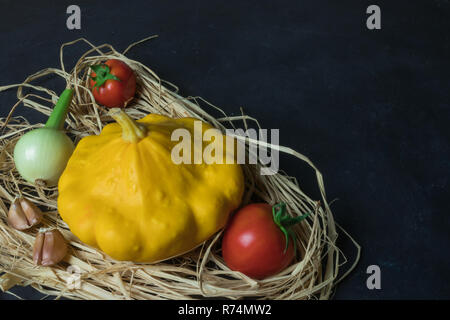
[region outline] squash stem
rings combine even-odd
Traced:
[[[46,128],[61,130],[63,129],[64,124],[68,111],[71,102],[73,97],[74,89],[65,89],[60,96],[52,112],[45,125]]]
[[[127,115],[122,109],[118,108],[112,108],[109,113],[114,119],[122,128],[122,138],[126,141],[133,143],[137,143],[146,136],[147,131],[146,127],[138,123]]]

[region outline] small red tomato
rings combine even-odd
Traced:
[[[128,65],[121,61],[116,59],[110,59],[103,64],[91,66],[92,71],[90,82],[91,89],[95,99],[98,103],[110,108],[121,108],[125,107],[127,102],[133,98],[136,88],[136,78],[134,72]]]
[[[290,226],[304,219],[308,215],[292,218],[285,213],[285,204],[282,203],[274,206],[265,203],[249,204],[241,209],[233,215],[225,229],[222,241],[222,254],[225,262],[231,270],[238,271],[254,279],[262,279],[272,275],[276,274],[286,268],[292,261],[295,255],[295,249],[293,235],[289,230]]]

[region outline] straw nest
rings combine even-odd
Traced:
[[[29,76],[23,83],[0,87],[0,91],[16,88],[18,100],[7,118],[0,118],[0,124],[3,129],[0,138],[0,274],[0,286],[5,292],[15,285],[30,285],[44,294],[67,297],[73,299],[191,299],[216,297],[234,299],[250,298],[257,299],[327,299],[331,297],[335,285],[353,269],[359,257],[360,246],[342,229],[338,229],[352,240],[357,249],[356,259],[346,272],[339,271],[344,263],[348,263],[336,244],[338,233],[326,196],[322,175],[308,158],[290,148],[268,144],[262,141],[247,139],[247,153],[249,144],[254,143],[292,155],[311,167],[315,172],[321,195],[320,201],[310,199],[300,188],[295,178],[280,172],[274,175],[260,175],[260,165],[243,165],[246,181],[246,189],[243,206],[254,199],[270,203],[285,202],[291,215],[312,214],[296,227],[298,260],[279,274],[260,281],[256,281],[227,268],[220,254],[221,231],[192,252],[155,264],[138,264],[130,262],[115,261],[100,251],[84,244],[73,235],[57,213],[56,201],[58,194],[57,189],[31,184],[23,180],[15,170],[12,154],[15,143],[25,132],[43,125],[28,122],[25,118],[13,115],[16,108],[22,105],[49,116],[59,94],[38,84],[39,78],[55,75],[63,78],[76,91],[66,123],[68,134],[74,138],[76,144],[83,136],[99,134],[103,126],[112,120],[101,106],[97,105],[88,87],[88,74],[90,65],[112,58],[121,59],[134,69],[138,80],[136,97],[126,112],[134,118],[140,118],[149,113],[156,113],[174,117],[195,117],[208,122],[218,129],[235,128],[237,123],[245,128],[251,122],[259,126],[257,120],[246,115],[229,117],[217,107],[198,97],[182,97],[175,86],[159,78],[151,69],[137,61],[129,59],[124,55],[135,45],[153,37],[131,44],[122,54],[107,44],[96,46],[83,38],[62,45],[60,51],[61,69],[47,68]],[[21,193],[41,207],[45,213],[43,227],[57,227],[70,243],[69,253],[63,261],[54,267],[36,267],[32,261],[32,248],[38,227],[22,233],[10,227],[5,220],[10,203]],[[66,70],[63,57],[64,47],[81,44],[89,44],[89,50],[82,55],[71,71]],[[208,113],[207,109],[223,115],[217,118]]]

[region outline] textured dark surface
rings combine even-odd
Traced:
[[[256,117],[264,128],[280,128],[280,142],[308,156],[323,173],[329,200],[339,198],[332,208],[336,219],[363,247],[361,260],[355,271],[339,285],[335,297],[339,299],[431,299],[450,298],[449,217],[448,193],[449,161],[449,57],[450,3],[446,1],[378,1],[382,11],[382,30],[370,31],[365,26],[367,1],[279,1],[271,5],[256,1],[76,1],[82,10],[82,30],[67,31],[65,11],[69,1],[2,1],[0,5],[0,85],[19,83],[28,75],[46,67],[59,67],[59,45],[83,36],[95,44],[109,43],[121,51],[130,43],[153,34],[161,37],[132,50],[129,56],[149,66],[163,78],[177,84],[184,95],[199,95],[221,107],[229,114],[238,114],[241,106],[248,115]],[[296,176],[307,193],[318,199],[313,173],[298,162],[283,156],[280,166],[291,175]],[[379,265],[382,273],[382,290],[366,289],[366,268],[373,264]],[[0,93],[0,115],[5,116],[16,100],[14,91]],[[69,68],[87,47],[80,45],[67,50]],[[42,296],[30,288],[17,288],[14,292],[27,299],[37,299]],[[35,113],[21,106],[17,112],[32,121],[44,121]],[[62,91],[63,80],[49,81],[56,91]],[[13,298],[6,294],[0,294],[1,299]],[[354,252],[347,250],[350,259]]]

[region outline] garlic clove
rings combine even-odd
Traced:
[[[42,250],[44,242],[44,233],[39,232],[35,240],[35,242],[33,248],[33,260],[34,264],[39,265],[41,264],[42,257]]]
[[[56,229],[45,233],[44,246],[42,252],[42,265],[47,266],[55,264],[59,262],[63,259],[67,252],[67,244],[65,239],[59,231]]]
[[[20,201],[20,198],[16,198],[12,204],[9,210],[7,220],[9,225],[14,228],[18,230],[25,230],[31,227],[22,208]]]
[[[67,243],[61,232],[56,229],[45,229],[41,230],[36,238],[33,250],[33,260],[36,265],[49,266],[56,264],[62,260],[67,253],[68,249]]]
[[[20,198],[20,203],[29,225],[32,226],[37,224],[41,222],[42,218],[42,211],[35,205],[32,202],[25,198]]]
[[[21,197],[15,199],[10,208],[8,214],[8,218],[7,218],[9,225],[18,230],[24,230],[28,229],[37,224],[42,220],[42,211],[30,201],[28,199]]]

